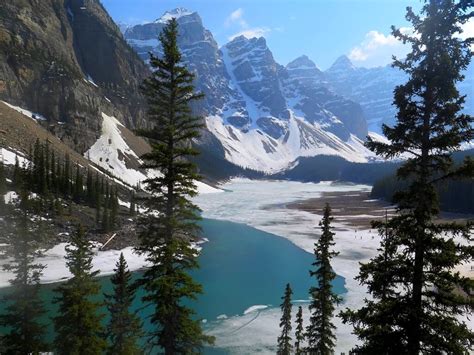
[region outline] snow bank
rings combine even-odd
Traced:
[[[132,246],[121,250],[113,250],[101,251],[96,248],[93,260],[93,270],[100,270],[100,276],[112,274],[118,260],[120,253],[123,253],[130,270],[135,271],[147,266],[144,255],[138,255],[134,250]],[[66,265],[65,257],[66,253],[65,248],[68,243],[61,243],[44,252],[44,256],[35,260],[41,264],[46,265],[41,278],[41,283],[51,283],[65,280],[71,277]],[[0,287],[10,286],[8,280],[14,276],[9,272],[3,270],[0,274]],[[8,260],[2,260],[0,266],[8,262]]]
[[[4,148],[0,148],[1,155],[3,158],[3,163],[6,165],[15,165],[16,159],[17,157],[20,165],[21,166],[25,165],[29,163],[29,160],[28,160],[18,153],[13,150],[11,150]]]

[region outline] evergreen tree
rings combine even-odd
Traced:
[[[130,206],[129,211],[130,215],[134,216],[136,213],[135,195],[135,194],[133,191],[130,198]]]
[[[102,214],[102,231],[103,233],[107,233],[111,230],[110,229],[109,210],[108,210],[105,205]]]
[[[66,197],[70,196],[71,194],[71,168],[70,155],[66,152],[64,168],[63,181],[63,192]]]
[[[456,84],[463,79],[462,71],[466,69],[472,57],[471,47],[472,39],[463,41],[458,35],[461,31],[460,26],[472,17],[472,1],[430,0],[424,4],[421,15],[416,15],[411,8],[407,8],[407,18],[413,26],[416,35],[409,35],[393,28],[394,36],[411,45],[412,50],[403,61],[395,60],[393,65],[408,73],[408,82],[396,88],[394,102],[398,109],[397,122],[394,127],[383,126],[383,130],[390,143],[384,144],[369,139],[367,146],[381,156],[391,158],[404,154],[410,156],[396,173],[400,179],[408,182],[408,186],[393,197],[398,204],[398,214],[379,227],[382,233],[388,232],[390,241],[382,246],[380,255],[361,268],[360,281],[367,286],[374,300],[368,300],[360,310],[344,312],[344,320],[353,324],[356,333],[363,342],[354,352],[365,354],[374,350],[381,354],[469,354],[474,340],[474,333],[457,317],[471,310],[472,301],[455,291],[458,287],[469,292],[469,280],[453,270],[459,264],[472,262],[474,251],[472,244],[472,226],[453,223],[435,223],[439,208],[435,184],[453,177],[474,177],[474,164],[470,158],[459,168],[453,168],[451,152],[460,149],[460,145],[473,139],[473,117],[460,113],[466,98],[459,95]],[[388,338],[397,340],[394,347],[382,341]],[[464,237],[469,243],[460,242]]]
[[[74,192],[73,197],[76,203],[78,203],[82,200],[83,194],[83,180],[82,173],[81,173],[79,165],[77,165],[76,168],[76,173],[74,187]]]
[[[56,290],[58,295],[54,302],[59,305],[58,316],[54,318],[54,322],[56,334],[55,343],[55,352],[59,354],[90,355],[100,354],[106,349],[106,342],[103,338],[103,330],[101,323],[103,316],[99,311],[101,304],[93,299],[100,291],[100,286],[95,277],[99,271],[92,271],[92,259],[93,255],[91,243],[87,240],[82,227],[79,227],[77,233],[72,236],[70,245],[66,247],[66,264],[73,277],[60,285]]]
[[[51,152],[50,175],[50,190],[57,194],[57,183],[58,183],[56,174],[57,172],[56,165],[56,161],[55,152],[53,149]]]
[[[57,158],[56,169],[57,169],[56,174],[56,179],[57,187],[56,185],[57,192],[63,194],[63,174],[62,163],[59,157]]]
[[[284,296],[282,298],[283,301],[281,305],[282,316],[280,320],[281,335],[278,338],[278,347],[277,354],[282,355],[290,355],[292,351],[293,347],[291,343],[291,332],[292,328],[291,321],[291,314],[292,308],[291,297],[293,293],[289,283],[287,284],[285,290]]]
[[[111,355],[132,355],[141,353],[137,344],[142,333],[140,321],[136,314],[132,313],[130,309],[135,296],[135,292],[131,282],[132,276],[128,268],[122,252],[116,266],[115,273],[111,279],[113,286],[113,294],[109,295],[105,295],[106,299],[107,307],[111,316],[107,329],[107,335],[110,342],[107,353]]]
[[[198,178],[195,165],[185,158],[198,154],[191,144],[191,140],[199,135],[199,129],[202,125],[202,119],[192,115],[189,104],[202,96],[194,93],[193,80],[194,76],[181,64],[181,56],[177,47],[178,26],[176,20],[172,18],[164,28],[159,37],[163,50],[163,58],[158,58],[151,55],[150,64],[154,71],[144,84],[144,92],[148,99],[149,105],[148,116],[153,128],[146,130],[138,130],[139,134],[149,139],[152,148],[151,152],[142,156],[145,161],[144,168],[158,169],[163,175],[146,180],[147,187],[152,196],[146,201],[149,211],[142,221],[138,250],[147,255],[147,259],[151,266],[145,270],[141,283],[145,289],[144,303],[152,305],[153,311],[150,319],[153,327],[150,333],[149,344],[154,347],[161,347],[166,354],[197,353],[205,343],[213,341],[211,337],[204,335],[199,320],[193,317],[194,311],[184,304],[184,299],[195,299],[197,295],[202,292],[202,287],[189,276],[188,271],[198,267],[196,251],[190,246],[190,240],[196,236],[199,228],[195,222],[199,217],[197,213],[198,208],[189,199],[197,193],[194,181]]]
[[[87,202],[89,206],[93,206],[95,202],[95,198],[93,190],[94,186],[93,177],[90,168],[88,168],[87,173],[86,185],[87,197]]]
[[[15,162],[13,174],[13,178],[12,180],[13,186],[16,192],[19,192],[22,185],[22,173],[21,168],[19,162],[18,156],[15,156]]]
[[[10,280],[11,290],[3,299],[6,305],[5,313],[0,316],[1,325],[9,329],[2,339],[6,354],[37,354],[48,350],[48,346],[45,341],[45,325],[40,322],[41,316],[46,312],[39,295],[40,287],[39,282],[44,266],[35,262],[35,258],[42,255],[39,251],[44,234],[43,226],[34,216],[30,207],[28,193],[22,188],[19,205],[6,217],[6,223],[2,228],[2,232],[3,254],[13,260],[8,264],[4,264],[4,269],[13,273],[15,277]]]
[[[332,321],[335,305],[341,300],[332,289],[332,281],[335,279],[336,275],[331,266],[331,259],[339,254],[331,250],[334,245],[333,239],[334,233],[332,232],[331,223],[332,219],[330,206],[327,203],[323,212],[323,217],[319,224],[323,233],[315,245],[314,252],[315,260],[313,264],[315,270],[310,271],[310,275],[315,277],[318,285],[311,287],[310,292],[312,300],[309,307],[311,312],[310,323],[307,328],[308,350],[311,354],[316,354],[325,355],[334,353],[335,339],[334,331],[335,327]]]
[[[303,323],[303,311],[301,306],[299,306],[298,309],[296,316],[296,320],[295,339],[295,353],[296,355],[303,354],[304,349],[303,351],[302,343],[305,339],[305,335]]]
[[[113,190],[110,197],[110,214],[109,221],[110,227],[113,231],[116,227],[117,223],[118,210],[119,206],[118,200],[117,191],[118,190],[114,189]]]
[[[47,140],[44,147],[44,161],[45,181],[45,186],[47,191],[50,191],[52,185],[51,184],[50,164],[50,149],[48,140]]]
[[[3,161],[0,161],[0,217],[3,213],[3,211],[5,203],[4,195],[6,194],[7,190],[7,186],[5,170],[4,166]]]

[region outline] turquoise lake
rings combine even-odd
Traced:
[[[279,306],[285,285],[289,282],[294,290],[293,300],[308,300],[308,288],[315,282],[309,277],[309,270],[313,261],[313,255],[304,251],[285,239],[242,224],[224,221],[205,219],[200,222],[203,232],[203,236],[209,240],[203,247],[199,260],[201,267],[192,273],[196,280],[203,285],[204,292],[197,301],[192,304],[199,318],[212,322],[220,315],[233,316],[242,314],[245,310],[254,305],[260,305]],[[54,295],[53,290],[57,285],[51,284],[43,286],[43,298],[50,304]],[[343,277],[337,277],[334,283],[335,291],[340,294],[345,292]],[[101,277],[100,281],[104,292],[110,292],[110,283],[108,277]],[[49,306],[49,316],[53,316],[55,312],[55,306]],[[139,309],[140,303],[138,294],[134,307]],[[6,287],[0,293],[9,292]],[[50,326],[49,333],[52,338],[52,330]],[[205,353],[216,353],[210,350]]]

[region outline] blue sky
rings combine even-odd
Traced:
[[[210,29],[220,46],[237,34],[242,33],[248,36],[264,36],[277,61],[284,66],[293,59],[303,54],[308,55],[321,69],[326,69],[342,54],[348,55],[355,65],[370,67],[385,65],[391,62],[391,54],[403,56],[407,49],[390,35],[390,26],[405,27],[409,26],[404,17],[406,6],[413,6],[417,11],[421,8],[422,0],[238,0],[102,0],[103,4],[116,22],[130,23],[134,24],[152,21],[161,16],[165,11],[178,7],[183,7],[197,12],[201,15],[205,27]]]

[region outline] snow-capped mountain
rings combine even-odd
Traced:
[[[337,94],[322,84],[320,78],[321,72],[309,58],[299,58],[285,67],[276,62],[264,38],[248,38],[241,36],[219,48],[211,33],[204,27],[199,14],[183,9],[178,9],[164,13],[162,17],[151,23],[130,27],[123,35],[144,61],[148,61],[148,51],[160,55],[157,37],[169,17],[177,17],[180,32],[179,45],[183,55],[183,60],[196,74],[196,88],[207,95],[197,108],[206,118],[207,129],[221,143],[226,160],[243,167],[268,172],[273,172],[289,168],[300,156],[329,155],[339,155],[350,161],[366,161],[370,154],[363,146],[362,140],[367,134],[366,120],[360,105]]]
[[[392,126],[395,122],[396,117],[396,109],[393,105],[393,91],[397,85],[403,84],[407,80],[407,76],[398,69],[390,66],[371,68],[355,67],[347,56],[340,56],[329,69],[325,71],[321,79],[326,82],[327,86],[339,94],[352,100],[360,104],[366,116],[368,125],[370,131],[380,132],[382,123]],[[464,111],[470,114],[474,114],[474,62],[469,67],[465,72],[466,79],[457,86],[462,94],[467,96]]]

